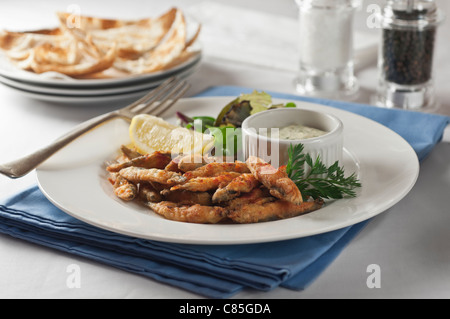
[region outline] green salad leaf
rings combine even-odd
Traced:
[[[242,94],[239,99],[240,102],[245,101],[249,101],[251,108],[250,114],[252,115],[266,110],[270,108],[272,104],[272,97],[267,93],[254,91],[253,93],[247,94]]]
[[[241,150],[241,133],[240,128],[244,120],[251,115],[271,109],[287,107],[296,107],[295,103],[291,102],[284,104],[279,104],[273,105],[272,98],[267,92],[259,92],[255,90],[251,93],[246,94],[242,94],[238,97],[234,99],[224,106],[216,118],[208,116],[201,116],[189,117],[180,112],[176,113],[181,126],[192,129],[195,129],[204,133],[206,132],[215,136],[217,139],[215,147],[223,151],[223,155],[238,154]]]
[[[226,105],[221,111],[216,119],[215,126],[225,125],[230,126],[240,127],[243,121],[248,117],[254,114],[274,108],[291,107],[296,107],[295,103],[290,102],[285,105],[281,104],[274,105],[272,99],[271,95],[265,92],[259,92],[255,90],[251,93],[241,95]]]

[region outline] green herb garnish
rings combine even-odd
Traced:
[[[318,156],[314,162],[310,155],[303,153],[304,145],[298,144],[296,145],[291,145],[288,150],[288,154],[289,158],[286,167],[286,171],[288,175],[294,182],[297,186],[302,194],[304,201],[307,197],[329,199],[340,199],[346,197],[356,197],[355,189],[362,186],[354,173],[345,178],[344,170],[337,161],[334,164],[327,168]]]
[[[292,102],[290,102],[286,104],[285,107],[291,108],[295,108],[296,106],[296,104]]]

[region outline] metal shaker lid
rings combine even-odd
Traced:
[[[437,6],[435,0],[388,0],[386,5],[384,8],[382,18],[382,24],[384,28],[411,28],[422,29],[435,26],[442,22],[444,18],[444,14]]]

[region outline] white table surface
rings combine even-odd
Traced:
[[[450,199],[450,137],[447,129],[444,139],[421,165],[420,176],[412,191],[401,201],[389,210],[375,217],[313,284],[304,291],[296,292],[280,288],[267,293],[247,290],[237,294],[234,298],[413,298],[450,298]],[[0,235],[0,298],[203,298],[198,295],[85,259],[36,245],[4,235]],[[116,108],[121,105],[62,105],[30,99],[2,85],[0,89],[0,137],[1,144],[0,163],[22,156],[50,142],[84,120]],[[213,85],[235,85],[295,94],[293,83],[295,72],[254,66],[206,56],[200,68],[188,81],[193,85],[187,95],[193,95]],[[47,26],[55,11],[66,9],[74,1],[33,1],[18,0],[0,4],[0,28],[30,28]],[[87,14],[129,18],[152,15],[153,8],[163,9],[171,5],[187,8],[200,2],[196,0],[146,1],[93,1],[77,0],[76,4]],[[446,23],[439,29],[435,59],[436,70],[435,75],[437,96],[442,104],[436,113],[450,115],[450,67],[448,34],[450,30],[450,24]],[[292,0],[237,1],[226,0],[217,2],[296,18],[296,7]],[[376,66],[373,62],[357,71],[362,93],[357,102],[370,103],[370,97],[376,87]],[[37,182],[33,172],[23,178],[14,181],[0,175],[0,193],[3,197],[11,195]],[[67,267],[72,264],[79,265],[81,272],[81,288],[70,289],[66,284]],[[379,265],[381,270],[381,288],[368,288],[366,281],[369,275],[366,268],[373,263]],[[357,15],[356,29],[377,33],[367,28],[366,22],[370,14],[366,11],[368,3],[381,3],[381,1],[365,1],[362,9]],[[450,14],[450,2],[441,0],[438,4]]]

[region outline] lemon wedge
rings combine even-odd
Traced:
[[[132,143],[137,150],[142,153],[147,154],[157,151],[161,151],[174,153],[193,154],[205,154],[214,146],[214,137],[200,132],[196,132],[170,123],[158,117],[146,114],[141,114],[133,117],[129,129],[130,138]]]

